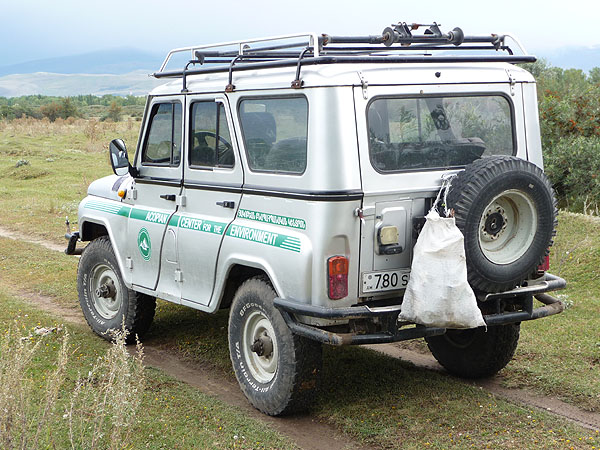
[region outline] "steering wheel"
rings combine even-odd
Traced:
[[[199,131],[194,133],[194,137],[198,139],[204,139],[204,142],[208,145],[206,142],[206,138],[209,137],[216,139],[217,137],[216,133],[207,131]],[[221,150],[222,145],[225,149],[223,150],[232,149],[232,145],[224,138],[221,136],[219,136],[219,150]]]
[[[218,159],[221,165],[233,165],[233,148],[230,142],[227,141],[223,136],[219,136],[218,139],[217,151],[218,155]],[[217,139],[216,133],[208,131],[199,131],[194,133],[194,138],[199,140],[203,140],[205,145],[209,148],[209,146],[206,140],[207,137]]]

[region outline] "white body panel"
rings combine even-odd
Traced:
[[[495,94],[505,97],[511,106],[515,155],[541,166],[542,162],[534,81],[529,73],[512,65],[500,63],[459,63],[442,65],[408,64],[385,67],[378,65],[335,65],[302,67],[303,89],[292,89],[288,86],[295,76],[294,68],[233,72],[234,92],[224,93],[228,74],[189,76],[187,82],[188,94],[180,94],[182,85],[179,79],[153,90],[147,109],[156,101],[178,101],[182,103],[184,145],[181,166],[174,168],[142,167],[138,150],[134,164],[143,179],[135,183],[137,198],[120,201],[107,187],[93,184],[79,211],[82,227],[87,222],[104,225],[111,238],[125,279],[135,289],[209,312],[218,309],[233,266],[244,266],[262,270],[267,274],[279,296],[303,303],[327,307],[351,306],[369,297],[402,295],[400,289],[364,293],[361,287],[364,272],[409,269],[414,241],[413,219],[426,215],[427,201],[437,194],[445,170],[426,170],[415,172],[379,173],[371,163],[367,130],[367,107],[377,97],[404,97]],[[250,170],[238,109],[241,99],[271,97],[304,96],[308,103],[307,163],[305,171],[299,174],[258,172]],[[188,165],[190,103],[199,100],[221,101],[226,107],[235,158],[234,168],[194,169]],[[349,258],[348,297],[334,301],[328,298],[327,258],[338,255]],[[117,211],[118,204],[169,215],[170,223],[155,223],[121,214],[89,209],[90,199],[110,205],[98,209]],[[397,226],[403,251],[393,255],[379,254],[376,231],[386,225]],[[152,239],[153,256],[146,261],[140,251],[137,239],[142,226],[146,228]],[[168,202],[158,196],[167,193],[184,196],[185,202]],[[221,201],[233,201],[234,208],[218,206]],[[355,214],[361,208],[363,220]],[[145,134],[142,129],[141,148]]]

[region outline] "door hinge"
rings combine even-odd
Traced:
[[[177,195],[176,198],[176,205],[179,206],[185,207],[186,205],[186,196],[184,195]]]
[[[131,270],[133,269],[133,262],[131,257],[126,257],[125,262],[125,267]]]
[[[137,200],[137,191],[135,188],[131,188],[126,190],[126,198],[130,200]]]
[[[180,269],[176,269],[174,272],[174,276],[175,282],[183,282],[183,275]]]
[[[510,86],[510,90],[511,96],[514,96],[515,94],[515,84],[516,82],[510,70],[509,69],[505,69],[507,74]]]
[[[367,100],[368,96],[367,92],[368,84],[361,71],[357,72],[361,82],[363,98],[366,100]]]

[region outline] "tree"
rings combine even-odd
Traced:
[[[39,110],[43,117],[47,117],[53,123],[61,114],[61,105],[56,102],[52,102],[45,105],[42,105]]]
[[[121,106],[118,105],[116,101],[112,101],[108,110],[106,118],[111,120],[115,122],[117,122],[121,120],[122,110]]]
[[[589,72],[588,77],[589,81],[593,84],[600,84],[600,67],[593,67]]]
[[[60,118],[66,119],[69,117],[77,117],[79,114],[76,105],[72,102],[70,97],[67,97],[62,100],[60,107]]]

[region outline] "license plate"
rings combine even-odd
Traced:
[[[406,269],[404,270],[380,271],[363,273],[362,282],[362,293],[396,290],[405,288],[408,282],[410,274],[410,270]]]

